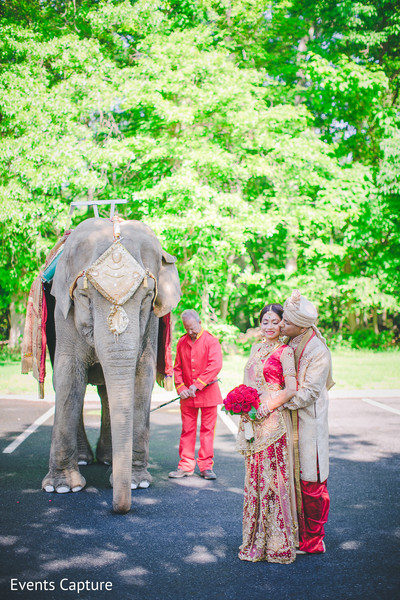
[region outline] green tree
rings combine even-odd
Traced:
[[[277,1],[266,6],[257,0],[231,2],[136,0],[54,2],[13,0],[3,4],[0,50],[0,193],[2,246],[0,252],[0,281],[4,307],[28,289],[49,248],[68,224],[68,205],[72,200],[128,198],[124,216],[146,221],[161,238],[166,249],[177,255],[184,294],[180,309],[192,305],[233,332],[253,324],[262,303],[270,299],[283,300],[295,286],[319,303],[323,326],[332,329],[382,326],[379,314],[397,315],[398,251],[398,151],[394,139],[398,136],[396,26],[398,12],[371,3],[355,12],[352,3]]]

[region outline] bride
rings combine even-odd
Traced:
[[[245,367],[244,384],[255,388],[259,392],[261,403],[254,421],[250,421],[253,429],[252,441],[246,440],[245,423],[250,419],[246,416],[241,416],[237,441],[237,450],[245,456],[246,469],[244,491],[243,526],[243,542],[240,548],[239,559],[250,561],[265,561],[277,563],[290,563],[295,560],[298,541],[298,530],[294,478],[292,425],[289,410],[280,408],[270,411],[268,407],[268,399],[275,396],[285,387],[285,394],[279,394],[283,404],[296,394],[296,376],[293,350],[279,340],[283,307],[279,304],[269,304],[262,309],[260,316],[260,325],[263,338],[262,343],[253,346],[250,357]]]

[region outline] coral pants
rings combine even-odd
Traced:
[[[327,488],[327,481],[323,482],[311,482],[301,481],[302,502],[303,506],[304,519],[299,518],[299,530],[300,538],[299,549],[311,553],[320,553],[324,551],[323,540],[325,534],[324,527],[328,519],[330,500]]]
[[[187,471],[193,471],[196,465],[195,454],[195,446],[196,442],[198,413],[201,409],[200,446],[197,461],[200,471],[212,469],[214,452],[214,436],[217,417],[217,406],[213,406],[198,408],[185,406],[185,402],[181,402],[182,431],[180,441],[179,450],[180,461],[177,468]]]

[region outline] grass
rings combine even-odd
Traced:
[[[334,351],[332,355],[333,359],[333,374],[336,385],[334,389],[400,389],[400,352],[385,352],[377,353],[366,351]],[[20,363],[9,360],[2,360],[0,364],[0,394],[24,394],[36,395],[38,391],[38,384],[31,374],[25,375],[21,374]],[[222,392],[226,394],[232,388],[242,383],[243,371],[247,356],[239,353],[224,357],[224,365],[220,375]],[[52,370],[49,362],[47,368],[47,375],[45,383],[45,393],[50,396],[53,392],[52,381]]]
[[[333,363],[333,377],[336,383],[335,389],[400,389],[400,352],[378,352],[376,353],[368,351],[336,351],[332,353]]]
[[[333,369],[333,377],[336,384],[334,390],[344,389],[348,390],[355,389],[400,389],[400,352],[384,352],[359,351],[332,351]],[[234,387],[242,383],[243,371],[247,356],[238,354],[225,357],[221,375],[223,392],[227,392]]]
[[[8,360],[0,361],[0,398],[2,394],[23,394],[25,395],[30,394],[34,395],[38,394],[38,382],[33,378],[32,373],[26,374],[21,374],[21,366],[19,362]],[[45,395],[50,395],[53,393],[52,382],[52,369],[51,364],[49,361],[46,365]]]

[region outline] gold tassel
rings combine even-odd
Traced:
[[[44,399],[44,383],[39,383],[39,399]]]
[[[143,286],[144,288],[148,288],[148,283],[147,278],[145,275],[143,282]]]
[[[83,282],[83,289],[87,289],[88,287],[88,281],[86,275],[84,275]]]

